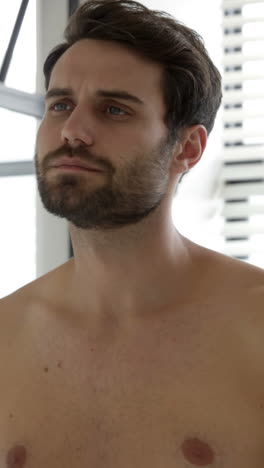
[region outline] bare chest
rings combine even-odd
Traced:
[[[78,341],[78,334],[59,334],[59,328],[36,329],[30,336],[23,335],[17,343],[11,340],[3,352],[1,359],[1,373],[4,383],[1,389],[1,416],[0,465],[9,468],[49,468],[88,466],[99,468],[149,468],[194,468],[198,467],[217,468],[262,468],[264,463],[263,435],[263,411],[261,397],[260,376],[238,336],[224,332],[224,327],[210,335],[200,330],[200,335],[190,334],[189,339],[178,334],[176,339],[169,329],[158,334],[149,332],[129,334],[115,345],[112,340]]]

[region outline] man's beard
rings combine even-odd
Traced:
[[[122,167],[114,169],[108,161],[92,156],[88,149],[83,147],[73,148],[66,146],[55,151],[43,158],[44,166],[40,169],[37,153],[34,158],[39,193],[43,204],[47,211],[62,218],[66,219],[78,228],[87,229],[115,229],[140,222],[159,206],[167,190],[169,175],[169,165],[171,158],[171,145],[164,139],[148,154],[141,154],[126,162]],[[86,161],[97,165],[98,161],[100,169],[104,172],[97,173],[89,172],[58,172],[52,178],[46,173],[55,169],[46,168],[48,160],[54,162],[54,156],[69,154],[82,157],[86,155]]]

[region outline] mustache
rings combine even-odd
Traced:
[[[113,167],[111,163],[103,158],[94,155],[83,146],[74,147],[74,148],[67,144],[65,144],[59,148],[46,154],[43,160],[45,161],[45,165],[49,166],[50,165],[57,160],[59,156],[67,156],[76,157],[80,158],[83,162],[89,163],[93,163],[99,167],[113,173],[115,172]]]

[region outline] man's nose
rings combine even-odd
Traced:
[[[73,147],[76,146],[76,147],[80,145],[80,141],[87,146],[91,146],[94,142],[94,126],[92,122],[92,119],[87,110],[80,107],[76,106],[67,119],[64,123],[61,132],[61,139],[63,144],[68,143],[69,142]]]

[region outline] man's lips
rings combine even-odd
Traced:
[[[73,171],[81,171],[97,173],[101,173],[101,171],[96,170],[82,167],[76,166],[66,165],[62,165],[60,166],[54,167],[52,168],[56,170]]]
[[[78,169],[85,169],[90,171],[101,172],[103,172],[98,168],[89,163],[87,163],[78,158],[72,158],[64,157],[59,159],[51,165],[53,166],[51,167],[63,168],[63,167],[67,168]]]

